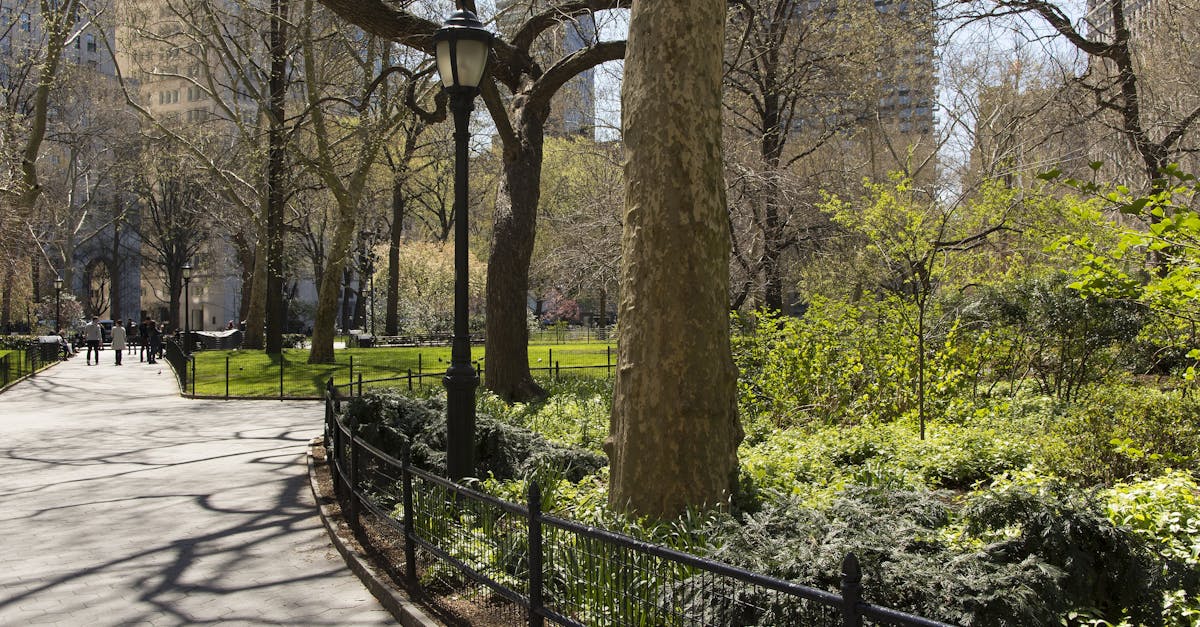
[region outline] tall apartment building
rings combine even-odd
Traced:
[[[1111,40],[1114,34],[1112,7],[1113,0],[1087,0],[1087,11],[1083,21],[1089,36],[1103,39]],[[1144,25],[1148,14],[1148,9],[1154,4],[1166,4],[1152,0],[1116,0],[1122,2],[1126,23],[1135,33]]]
[[[196,31],[200,17],[188,17],[189,4],[181,2],[164,3],[153,0],[124,0],[119,6],[116,36],[118,65],[130,88],[136,91],[138,101],[156,121],[185,136],[233,134],[231,124],[214,101],[218,98],[226,106],[251,112],[256,105],[240,85],[247,77],[230,75],[222,71],[223,65],[208,50]],[[189,302],[181,308],[181,316],[188,316],[187,326],[194,330],[223,329],[229,321],[240,321],[241,281],[231,244],[217,233],[209,236],[202,249],[191,261],[194,269],[188,292]],[[165,320],[169,309],[167,282],[159,270],[149,272],[142,289],[152,316]],[[220,17],[226,34],[239,36],[240,4],[233,2],[216,2],[216,9],[226,14]],[[183,319],[169,322],[183,328]],[[192,207],[206,212],[210,208]]]
[[[113,41],[113,28],[94,22],[94,5],[85,0],[76,4],[60,61],[58,85],[52,98],[58,98],[48,115],[49,131],[43,143],[38,166],[44,189],[42,203],[68,203],[67,216],[80,219],[69,226],[79,235],[71,235],[68,267],[52,269],[70,281],[65,288],[76,295],[89,309],[84,313],[112,317],[136,317],[141,312],[140,283],[140,241],[131,227],[137,217],[126,212],[127,197],[99,176],[91,174],[107,167],[112,156],[88,129],[102,123],[103,115],[87,97],[116,92],[115,70],[117,65],[106,43]],[[6,97],[18,97],[31,88],[37,71],[30,72],[30,64],[37,64],[46,46],[48,15],[42,13],[43,3],[37,0],[0,0],[0,84]],[[68,6],[55,2],[47,4],[49,9],[56,12]]]
[[[885,16],[896,18],[901,23],[911,25],[905,36],[891,40],[885,48],[884,61],[877,70],[882,94],[879,101],[878,116],[882,122],[894,124],[896,131],[924,136],[932,134],[935,125],[936,79],[933,62],[934,50],[934,12],[931,0],[874,0],[874,8]]]

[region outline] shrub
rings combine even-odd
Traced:
[[[996,336],[1008,338],[1009,350],[1018,353],[1007,366],[1022,372],[1032,371],[1043,393],[1065,400],[1074,399],[1084,391],[1086,384],[1101,380],[1116,367],[1132,360],[1130,349],[1148,318],[1145,308],[1124,301],[1098,296],[1083,298],[1078,291],[1069,287],[1072,279],[1067,273],[1059,273],[1011,283],[991,290],[984,299],[983,316],[994,326],[1007,327],[1007,332],[1001,331]]]
[[[611,411],[612,381],[608,379],[565,376],[547,384],[548,398],[537,402],[509,404],[490,392],[483,391],[478,398],[479,412],[489,414],[503,422],[525,428],[545,436],[549,441],[565,446],[576,446],[599,453],[603,442],[607,435]]]
[[[347,411],[347,419],[357,420],[359,431],[366,439],[397,458],[404,442],[411,442],[411,459],[414,464],[441,473],[445,472],[446,426],[444,401],[439,398],[419,400],[406,397],[394,391],[383,390],[351,399]],[[607,464],[607,458],[596,453],[552,444],[542,436],[525,429],[498,421],[485,415],[478,415],[476,421],[475,446],[476,469],[481,477],[493,476],[500,479],[510,479],[526,476],[547,469],[573,481],[578,481]]]
[[[1013,565],[1035,558],[1063,573],[1058,583],[1061,593],[1045,601],[1055,603],[1055,612],[1064,614],[1071,610],[1113,622],[1131,617],[1137,624],[1160,624],[1164,579],[1146,544],[1140,537],[1117,526],[1108,518],[1096,492],[1078,489],[1055,477],[1041,477],[1028,473],[1016,473],[998,480],[990,489],[972,495],[962,512],[965,535],[987,543],[983,550],[994,561]]]
[[[780,495],[767,501],[760,512],[726,524],[717,531],[713,557],[759,572],[825,589],[837,589],[842,561],[849,551],[858,555],[864,571],[864,598],[871,602],[954,623],[968,625],[1014,625],[1057,624],[1058,615],[1052,602],[1061,573],[1034,558],[1014,563],[997,562],[980,552],[959,552],[940,537],[952,519],[949,495],[941,492],[880,490],[852,487],[837,496],[827,507],[812,507],[794,497]]]
[[[1146,542],[1163,561],[1169,590],[1163,615],[1175,624],[1193,624],[1200,615],[1200,494],[1200,487],[1188,473],[1174,471],[1153,479],[1126,484],[1118,484],[1104,493],[1107,517],[1115,524],[1127,529]]]
[[[1060,408],[1060,414],[1048,424],[1047,443],[1059,442],[1047,450],[1044,464],[1060,474],[1087,484],[1110,484],[1135,476],[1154,476],[1170,468],[1197,469],[1197,452],[1200,448],[1200,400],[1186,396],[1182,391],[1162,391],[1144,387],[1115,385],[1098,388],[1081,403]]]

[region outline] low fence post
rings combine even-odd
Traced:
[[[543,609],[543,556],[541,515],[541,492],[537,481],[530,481],[528,489],[527,507],[528,511],[528,533],[529,595],[529,627],[542,627],[545,621],[541,613]]]
[[[407,371],[407,388],[410,393],[413,389],[413,382],[412,384],[413,373],[411,367]]]
[[[332,375],[327,382],[324,391],[325,408],[324,431],[324,445],[326,449],[326,462],[329,462],[329,452],[331,444],[333,411],[332,396],[334,392]]]
[[[189,355],[189,359],[191,366],[191,392],[193,397],[197,396],[196,395],[196,373],[197,363],[194,355]]]
[[[280,355],[280,380],[279,378],[280,385],[279,392],[281,401],[285,400],[284,399],[284,363],[285,361],[283,352],[281,350]]]
[[[420,375],[423,371],[423,366],[422,353],[418,352],[418,367],[417,371]]]
[[[352,387],[354,382],[354,356],[350,354],[349,359],[349,377],[348,382],[351,386],[351,390],[350,394],[353,395],[353,391]]]
[[[401,464],[403,491],[403,504],[404,518],[403,525],[405,561],[405,578],[412,584],[416,584],[417,578],[415,548],[414,513],[412,487],[412,477],[410,472],[411,452],[411,444],[407,440],[402,445]]]
[[[608,346],[606,346],[606,371],[610,377],[612,373],[611,346],[611,345]]]
[[[560,380],[560,363],[556,361],[554,363],[554,380],[556,381]]]
[[[362,398],[363,392],[363,376],[361,372],[357,374],[358,380],[358,396]]]
[[[230,384],[229,377],[230,363],[230,359],[229,355],[226,355],[225,362],[225,399],[228,400],[230,395]]]
[[[858,606],[861,600],[861,569],[856,556],[852,553],[848,553],[843,562],[840,590],[843,602],[843,627],[862,627],[862,617],[859,611]]]
[[[350,439],[349,444],[350,449],[349,468],[349,489],[346,496],[348,503],[348,521],[355,526],[359,524],[358,512],[359,506],[357,492],[359,482],[358,478],[359,466],[359,448],[356,444],[357,421],[356,414],[350,415],[349,434]]]

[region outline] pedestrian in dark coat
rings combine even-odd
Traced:
[[[139,361],[145,361],[147,352],[149,349],[149,342],[151,334],[150,329],[152,322],[150,318],[145,318],[139,326]]]
[[[134,345],[137,343],[139,335],[139,328],[134,322],[132,318],[127,318],[125,327],[128,352],[131,355],[134,351]]]
[[[150,319],[148,328],[149,334],[149,344],[147,356],[147,364],[156,364],[156,358],[161,351],[162,347],[162,336],[155,322]]]

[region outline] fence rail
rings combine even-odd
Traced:
[[[350,380],[346,383],[333,385],[338,391],[345,390],[345,396],[361,396],[365,386],[386,383],[394,383],[398,387],[406,387],[408,391],[425,386],[441,386],[445,372],[413,372],[410,368],[405,374],[389,377],[364,379],[360,371],[356,379],[352,361],[350,367]],[[589,365],[561,366],[557,361],[553,365],[542,367],[529,367],[532,375],[542,374],[557,380],[562,376],[563,372],[580,371],[604,371],[607,376],[611,376],[615,365],[611,361],[607,364]],[[484,367],[475,362],[476,375],[482,378],[484,374]]]
[[[853,553],[844,559],[839,594],[774,578],[542,513],[542,496],[536,483],[530,483],[526,504],[510,503],[455,483],[410,464],[407,445],[399,460],[355,435],[358,426],[342,417],[342,398],[330,378],[325,393],[325,446],[336,490],[352,525],[360,525],[359,516],[373,517],[404,538],[404,577],[415,587],[428,574],[446,571],[487,588],[521,609],[528,624],[591,625],[790,625],[856,627],[869,623],[914,627],[947,627],[946,624],[863,602],[860,567]]]
[[[25,377],[35,373],[51,365],[60,359],[60,355],[58,345],[54,345],[53,354],[44,355],[42,346],[37,341],[31,341],[23,344],[0,350],[0,352],[7,351],[0,358],[0,390],[5,389],[11,384]]]

